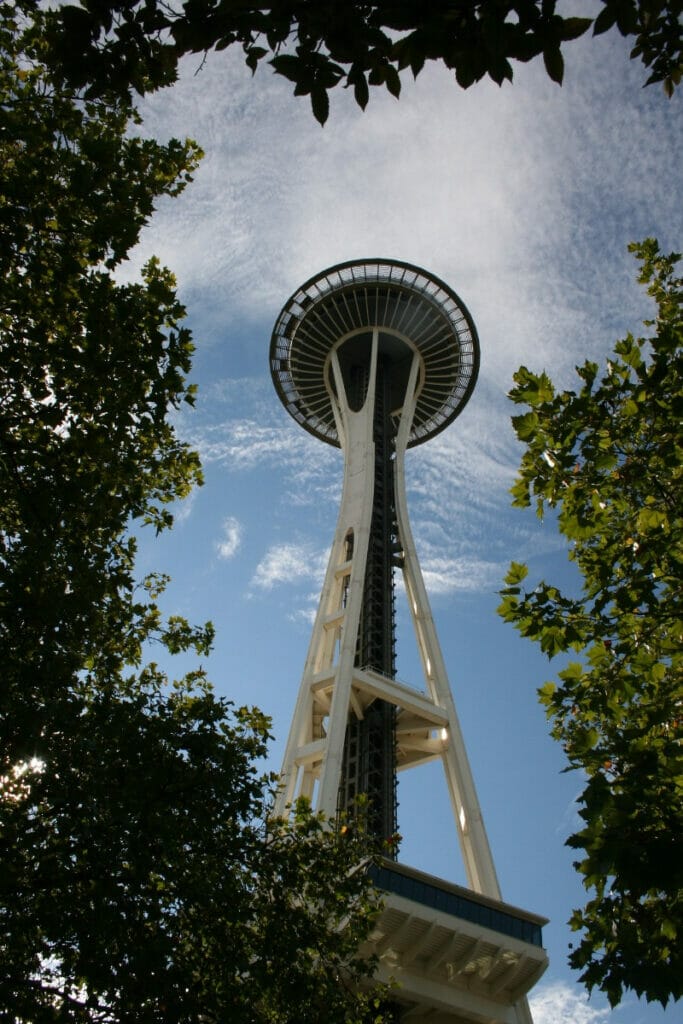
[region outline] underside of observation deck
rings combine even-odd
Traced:
[[[364,950],[379,957],[378,980],[397,983],[395,1019],[414,1024],[518,1024],[517,1007],[544,972],[548,962],[542,943],[542,927],[548,920],[496,900],[489,899],[404,865],[387,862],[372,870],[375,883],[385,894],[385,905]]]
[[[337,446],[339,442],[328,385],[329,352],[343,339],[378,327],[387,337],[407,338],[420,355],[423,369],[417,406],[408,446],[418,445],[449,425],[466,403],[475,385],[479,364],[479,348],[475,325],[463,302],[444,282],[418,267],[398,261],[375,259],[339,264],[310,279],[287,302],[276,323],[271,341],[270,356],[271,373],[280,399],[296,421],[320,439]]]

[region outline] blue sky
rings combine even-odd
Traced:
[[[637,284],[628,241],[654,234],[667,249],[681,246],[681,98],[668,101],[658,86],[642,90],[643,73],[620,38],[603,37],[570,47],[565,85],[559,90],[537,65],[516,68],[514,86],[501,89],[486,81],[463,93],[443,68],[426,69],[415,84],[407,78],[400,102],[375,90],[364,114],[345,91],[333,92],[330,121],[321,130],[307,105],[264,66],[253,79],[235,52],[186,63],[180,84],[144,102],[144,132],[195,137],[207,153],[194,182],[181,199],[162,203],[125,273],[132,277],[152,252],[175,271],[198,347],[192,379],[200,386],[197,408],[178,415],[178,429],[202,454],[207,482],[179,509],[173,534],[141,540],[140,572],[158,569],[174,576],[167,608],[217,625],[217,644],[208,666],[216,688],[239,704],[254,702],[273,717],[272,768],[278,768],[295,700],[340,495],[341,455],[303,432],[282,410],[269,378],[268,349],[272,326],[285,299],[308,277],[338,261],[380,255],[414,262],[441,277],[459,293],[476,321],[483,351],[480,379],[467,409],[446,432],[408,454],[410,514],[504,896],[508,901],[552,918],[544,933],[551,967],[531,997],[536,1024],[649,1024],[680,1019],[680,1006],[664,1011],[629,997],[612,1013],[597,996],[589,1002],[566,965],[569,914],[584,896],[563,840],[578,825],[575,804],[582,780],[564,772],[562,752],[551,739],[535,691],[557,669],[495,616],[498,590],[510,559],[529,562],[532,577],[571,583],[565,552],[552,524],[510,508],[508,491],[521,453],[508,422],[512,410],[505,396],[518,365],[547,370],[558,384],[570,385],[574,366],[588,356],[603,363],[615,339],[638,329],[651,307]],[[458,882],[463,880],[454,824],[438,765],[403,775],[399,790],[403,861]],[[399,677],[416,686],[421,682],[407,614],[399,614]]]

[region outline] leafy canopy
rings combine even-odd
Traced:
[[[0,34],[0,228],[4,242],[0,255],[0,637],[6,686],[16,685],[15,699],[28,702],[68,684],[89,659],[114,669],[123,657],[136,660],[140,640],[113,625],[126,615],[133,584],[134,541],[124,533],[131,519],[163,529],[170,525],[169,502],[184,496],[201,478],[197,455],[177,438],[168,420],[169,409],[193,400],[193,388],[185,382],[193,347],[171,274],[153,260],[146,266],[141,283],[119,284],[113,273],[136,242],[158,196],[178,194],[190,178],[201,152],[193,142],[163,144],[126,134],[135,117],[127,101],[81,100],[54,85],[42,62],[46,46],[36,23],[20,28],[13,5],[2,3]]]
[[[369,100],[369,86],[384,86],[395,96],[400,95],[402,71],[409,68],[416,77],[428,61],[441,61],[452,71],[463,89],[487,76],[499,84],[513,78],[513,61],[526,62],[542,56],[549,77],[561,84],[564,72],[563,44],[584,34],[592,26],[595,35],[615,28],[634,43],[630,57],[639,59],[649,71],[647,82],[663,82],[670,96],[683,73],[683,0],[605,0],[596,19],[561,15],[557,0],[352,0],[272,0],[268,3],[251,3],[244,0],[188,0],[177,6],[158,0],[86,0],[81,5],[61,5],[50,17],[51,60],[73,85],[87,86],[91,94],[103,89],[147,91],[174,81],[180,56],[240,45],[252,71],[264,60],[295,85],[295,95],[309,95],[316,118],[324,124],[329,112],[329,90],[340,84],[353,89],[356,101],[363,109]]]
[[[583,934],[569,959],[589,988],[602,988],[614,1006],[627,988],[663,1004],[683,994],[683,568],[683,282],[678,273],[679,254],[662,255],[653,239],[630,247],[641,263],[640,279],[657,305],[649,337],[619,340],[603,376],[591,361],[578,368],[580,389],[558,393],[547,375],[518,370],[511,399],[530,410],[512,419],[518,436],[526,447],[513,493],[515,506],[535,504],[539,517],[548,508],[557,509],[557,524],[583,581],[580,597],[567,596],[545,581],[525,591],[526,566],[512,563],[499,613],[550,656],[574,651],[581,654],[539,691],[556,739],[562,743],[571,768],[581,769],[587,781],[579,802],[584,827],[566,841],[583,855],[575,864],[592,896],[584,908],[575,911],[570,926]]]
[[[208,687],[186,682],[167,693],[163,677],[155,688],[148,677],[124,697],[118,689],[84,699],[77,693],[59,707],[63,732],[52,732],[38,748],[41,760],[17,766],[2,781],[0,944],[4,968],[0,980],[0,1006],[15,1022],[153,1022],[317,1023],[322,1019],[347,1024],[376,1018],[376,994],[364,995],[355,987],[373,971],[373,961],[359,960],[356,950],[368,935],[377,899],[359,865],[369,852],[363,836],[328,829],[303,806],[294,822],[265,822],[270,795],[253,762],[265,752],[266,724],[259,714],[240,709],[231,722],[226,703],[215,698]]]
[[[162,195],[176,196],[190,179],[200,154],[193,142],[158,143],[135,136],[136,117],[128,98],[120,94],[87,98],[55,81],[46,64],[48,10],[1,2],[0,7],[0,482],[0,952],[0,1016],[19,1024],[194,1022],[353,1022],[374,1014],[375,995],[362,996],[354,982],[371,974],[373,964],[355,955],[371,924],[376,900],[359,863],[373,850],[361,832],[332,831],[303,807],[290,823],[267,823],[271,780],[256,769],[268,739],[268,721],[256,710],[232,708],[215,696],[200,666],[173,683],[151,658],[154,650],[208,654],[214,630],[162,613],[158,602],[167,580],[156,574],[136,583],[133,526],[164,530],[172,524],[171,504],[201,480],[198,458],[176,435],[168,415],[178,404],[194,400],[187,382],[193,344],[171,273],[152,259],[137,283],[120,283],[115,274]]]

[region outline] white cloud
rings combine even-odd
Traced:
[[[502,564],[469,557],[452,558],[432,556],[422,560],[422,569],[427,592],[432,595],[445,595],[457,592],[478,592],[497,589],[504,574],[505,568]]]
[[[222,526],[223,538],[215,544],[219,558],[227,560],[233,557],[238,550],[241,544],[243,533],[242,525],[235,517],[227,517],[224,521]]]
[[[317,610],[317,605],[312,605],[306,608],[296,609],[288,614],[287,619],[297,625],[302,623],[308,627],[312,627],[316,618]]]
[[[251,419],[243,419],[194,426],[187,436],[189,441],[198,448],[202,461],[207,463],[216,462],[227,464],[236,469],[248,469],[260,465],[301,460],[302,443],[294,431],[270,426]]]
[[[529,1002],[535,1024],[602,1024],[610,1019],[610,1010],[605,1008],[596,1008],[589,1003],[588,998],[584,992],[561,981],[556,981],[539,985],[530,996]]]
[[[237,471],[249,470],[263,466],[274,467],[289,472],[298,489],[304,481],[307,485],[319,476],[321,485],[329,489],[334,471],[331,467],[334,462],[336,450],[314,439],[294,422],[270,424],[266,413],[259,418],[250,416],[215,422],[185,418],[181,430],[183,439],[196,447],[204,464],[217,463]],[[277,400],[273,394],[273,407]]]
[[[322,585],[329,552],[327,548],[320,550],[309,544],[286,543],[269,548],[257,566],[251,581],[252,586],[268,591],[277,585],[291,585],[310,580]],[[450,558],[433,555],[422,560],[421,567],[429,595],[445,595],[457,592],[471,592],[497,588],[505,568],[500,564],[469,557]],[[312,621],[312,613],[309,609],[293,611],[296,617],[304,617]],[[319,598],[319,590],[307,598],[316,604]]]
[[[258,588],[268,590],[279,584],[290,584],[309,580],[322,581],[329,551],[320,551],[309,544],[293,543],[285,543],[269,548],[257,566],[251,581],[252,585]]]
[[[293,100],[290,84],[261,68],[253,80],[235,49],[211,57],[198,76],[191,60],[178,86],[145,99],[145,131],[197,137],[207,153],[193,184],[180,201],[163,204],[143,242],[139,257],[155,251],[177,271],[182,288],[213,298],[202,304],[201,317],[223,341],[233,319],[273,318],[288,295],[311,274],[338,260],[383,253],[423,264],[453,285],[473,311],[482,339],[484,376],[502,383],[520,361],[572,368],[575,338],[587,349],[601,344],[600,327],[617,313],[634,308],[625,242],[654,229],[674,236],[681,217],[676,194],[659,164],[676,165],[677,142],[667,101],[651,89],[641,93],[642,69],[626,59],[622,41],[587,40],[571,46],[564,88],[558,89],[536,65],[515,68],[515,85],[500,89],[486,81],[463,93],[445,69],[431,65],[414,84],[407,77],[399,104],[379,88],[362,114],[348,91],[334,90],[330,120],[323,130],[313,121],[307,101]]]

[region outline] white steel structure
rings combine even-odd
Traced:
[[[447,285],[419,268],[397,261],[371,259],[338,265],[312,278],[289,300],[276,322],[269,357],[277,393],[292,416],[310,433],[344,450],[344,481],[338,521],[285,754],[277,813],[281,815],[301,795],[330,817],[351,806],[358,792],[369,794],[373,828],[386,838],[396,830],[395,772],[438,758],[443,764],[469,887],[467,891],[388,861],[376,880],[387,892],[386,907],[374,933],[371,948],[380,955],[380,976],[399,980],[400,1018],[442,1024],[531,1024],[525,994],[548,964],[539,940],[543,919],[503,904],[473,780],[409,524],[404,481],[404,453],[449,425],[467,402],[477,377],[479,353],[476,329],[463,303]],[[401,569],[422,665],[424,688],[411,687],[395,679],[393,570]]]

